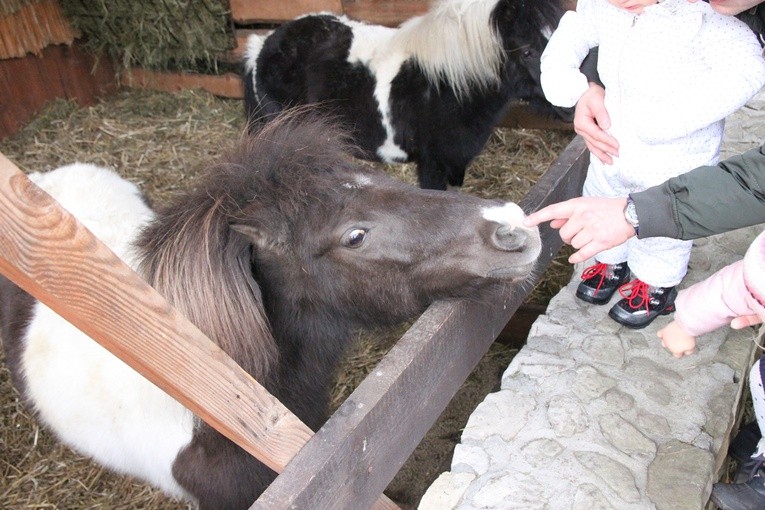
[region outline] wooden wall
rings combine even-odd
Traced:
[[[407,19],[426,12],[430,4],[430,0],[301,0],[285,1],[263,0],[230,0],[233,21],[237,24],[249,24],[259,22],[281,22],[289,20],[306,13],[326,11],[338,14],[344,14],[351,18],[377,24],[392,26],[397,26]]]
[[[96,59],[75,43],[71,46],[61,45],[49,46],[41,51],[41,56],[31,56],[0,60],[0,139],[13,135],[27,123],[43,108],[46,103],[56,98],[63,98],[75,100],[82,105],[93,104],[97,98],[113,93],[117,90],[115,69],[107,60],[101,59],[96,67]]]

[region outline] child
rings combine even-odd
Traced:
[[[580,64],[591,48],[599,46],[598,73],[605,86],[605,105],[611,120],[610,133],[619,141],[619,154],[609,166],[592,156],[582,194],[588,196],[620,197],[642,190],[697,167],[717,163],[725,117],[740,107],[765,84],[765,64],[757,38],[743,22],[716,12],[705,2],[690,3],[686,0],[578,0],[576,11],[566,12],[549,42],[541,59],[542,86],[548,100],[556,106],[571,107],[588,88],[587,78],[579,71]],[[609,310],[609,317],[628,327],[637,329],[648,326],[657,316],[673,312],[677,286],[685,276],[692,243],[662,237],[642,239],[634,237],[623,244],[597,254],[593,265],[584,270],[576,296],[589,303],[606,304],[618,288],[623,297]],[[624,214],[637,233],[639,227],[632,203],[629,199]]]
[[[662,345],[677,358],[694,353],[697,336],[715,330],[729,323],[735,328],[741,328],[765,321],[765,231],[756,238],[747,251],[743,259],[725,267],[705,280],[681,291],[676,300],[677,310],[674,320],[656,333],[662,340]],[[719,508],[765,508],[765,441],[761,438],[753,455],[742,462],[742,470],[745,474],[740,483],[728,484],[716,483],[713,488],[712,499]],[[757,422],[761,431],[765,429],[765,391],[763,387],[765,364],[762,357],[751,368],[749,383]]]

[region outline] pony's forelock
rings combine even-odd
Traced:
[[[349,161],[349,155],[360,152],[347,131],[340,127],[340,120],[334,116],[321,112],[321,105],[301,105],[286,110],[252,133],[243,132],[240,143],[225,159],[231,164],[241,165],[258,174],[267,174],[270,167],[277,170],[294,166],[309,166],[319,169],[323,167],[329,169]]]
[[[265,383],[278,358],[278,352],[263,305],[259,288],[251,274],[249,244],[240,236],[229,229],[229,205],[224,196],[209,194],[203,188],[192,192],[193,199],[181,199],[160,213],[159,217],[142,235],[139,244],[144,256],[141,269],[148,282],[162,294],[175,307],[256,379]]]
[[[293,179],[312,172],[282,172],[287,169],[310,165],[318,170],[330,171],[346,163],[352,146],[348,135],[329,118],[318,114],[313,108],[303,107],[282,114],[251,135],[244,133],[237,146],[203,174],[191,189],[174,200],[142,235],[139,245],[144,256],[142,270],[148,281],[178,309],[258,380],[265,381],[277,360],[277,349],[263,305],[260,289],[252,274],[251,241],[230,227],[244,218],[246,203],[257,198],[263,202],[285,200],[279,193],[302,193],[299,186],[273,186],[269,180]]]

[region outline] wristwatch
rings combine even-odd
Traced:
[[[636,211],[636,207],[634,202],[631,196],[628,196],[626,205],[624,209],[624,217],[627,222],[634,228],[636,236],[639,232],[639,223]]]

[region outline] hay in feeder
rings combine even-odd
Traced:
[[[175,94],[146,91],[124,91],[92,107],[80,108],[70,101],[56,101],[15,137],[0,141],[0,151],[27,172],[48,170],[77,161],[110,166],[135,183],[156,203],[164,202],[177,190],[187,187],[208,161],[215,159],[223,149],[233,146],[242,133],[244,113],[241,101],[217,98],[204,92],[186,91]],[[107,508],[112,509],[179,510],[188,508],[137,482],[108,472],[59,444],[48,431],[41,428],[22,405],[0,358],[0,485],[0,500],[6,508]],[[495,343],[389,487],[389,495],[414,506],[431,482],[449,464],[454,446],[470,413],[495,385],[517,350]],[[519,201],[564,148],[573,133],[499,128],[468,171],[464,192]],[[337,374],[332,403],[333,409],[343,402],[407,328],[403,327],[360,335],[358,344],[348,355]],[[563,255],[557,259],[561,274],[548,270],[528,301],[543,304],[570,278],[571,270]],[[414,165],[378,165],[388,173],[410,183],[416,182]]]
[[[160,2],[141,2],[133,0],[61,0],[64,12],[72,25],[86,36],[87,45],[98,55],[107,55],[126,68],[137,66],[153,70],[191,71],[213,73],[218,73],[218,59],[227,51],[235,47],[232,25],[229,18],[228,2],[220,0],[164,0]]]

